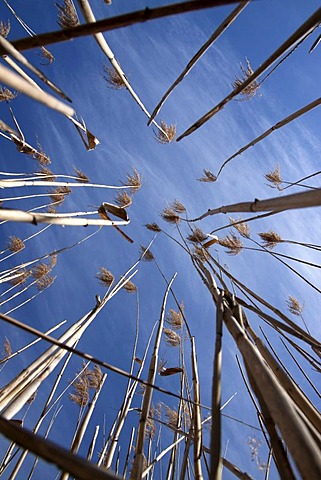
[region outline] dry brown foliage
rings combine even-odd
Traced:
[[[61,5],[56,2],[55,3],[56,8],[57,6],[58,12],[58,23],[61,28],[64,29],[75,27],[80,24],[79,20],[74,4],[72,0],[64,0],[62,5]]]
[[[25,247],[25,245],[23,241],[18,237],[14,236],[10,236],[9,238],[10,240],[7,246],[8,249],[12,252],[16,253],[24,249]]]
[[[112,284],[114,281],[114,277],[112,273],[104,267],[100,267],[100,269],[98,273],[96,274],[95,278],[97,278],[102,286],[109,288]]]
[[[188,241],[192,242],[193,243],[200,243],[207,239],[207,235],[203,233],[201,229],[197,227],[193,227],[195,228],[192,228],[192,233],[190,233],[187,237]]]
[[[153,222],[153,223],[143,225],[149,230],[155,232],[161,232],[161,228],[159,227],[157,223]]]
[[[176,136],[176,124],[172,124],[168,125],[163,121],[161,119],[160,123],[161,129],[164,131],[158,130],[154,132],[155,138],[158,143],[165,144],[171,143],[175,138]]]
[[[178,418],[178,413],[176,410],[172,409],[168,406],[165,404],[164,403],[165,410],[165,414],[166,420],[168,424],[169,425],[174,428],[176,428],[178,424],[179,416]]]
[[[180,220],[180,218],[171,208],[167,207],[166,207],[161,214],[162,219],[167,222],[170,223],[174,224],[178,224]]]
[[[4,38],[8,38],[7,37],[9,33],[11,28],[10,21],[9,19],[7,23],[0,21],[0,35],[4,37]]]
[[[241,239],[231,232],[230,234],[223,238],[219,238],[218,243],[222,246],[226,248],[226,253],[230,254],[231,255],[236,255],[240,253],[241,253],[243,247]]]
[[[101,381],[103,376],[101,368],[97,365],[95,365],[93,370],[90,370],[86,371],[87,376],[88,380],[88,384],[89,388],[96,390],[97,390],[100,385]]]
[[[264,175],[265,179],[271,183],[273,185],[269,185],[273,188],[278,188],[276,189],[281,190],[283,189],[279,186],[282,184],[282,179],[279,165],[277,164],[274,170],[271,171]]]
[[[74,171],[75,171],[77,177],[76,181],[80,183],[87,183],[89,182],[89,178],[85,173],[78,169],[79,168],[74,167]]]
[[[69,396],[70,400],[77,405],[82,408],[86,406],[88,404],[89,398],[89,383],[88,378],[85,372],[85,371],[81,373],[81,374],[73,384],[73,389],[74,389],[73,393],[70,393]]]
[[[242,85],[254,72],[252,68],[248,59],[246,59],[246,67],[244,67],[241,62],[240,64],[241,74],[243,74],[239,77],[236,76],[234,81],[232,85],[234,89],[235,89]],[[255,96],[260,86],[260,83],[255,80],[247,86],[241,93],[242,97],[243,95],[243,100],[248,100]]]
[[[271,230],[272,231],[262,232],[258,234],[263,242],[263,246],[270,249],[274,248],[277,244],[282,242],[283,241],[280,235],[275,232]]]
[[[180,345],[181,341],[181,339],[179,335],[174,331],[168,328],[164,328],[163,331],[165,336],[165,340],[166,344],[173,347],[177,347]]]
[[[126,86],[123,80],[116,70],[112,67],[110,67],[104,64],[103,67],[104,72],[103,77],[107,83],[109,87],[118,90],[125,87]]]
[[[116,193],[115,202],[117,205],[123,208],[125,208],[129,207],[132,203],[132,197],[125,191],[120,191]]]
[[[211,171],[207,169],[203,169],[203,176],[196,180],[206,183],[214,182],[218,179],[217,178]]]
[[[50,157],[44,152],[42,147],[40,143],[37,140],[37,150],[36,152],[32,152],[32,157],[38,161],[40,165],[45,166],[45,165],[49,165],[51,162]]]
[[[24,284],[28,278],[31,274],[31,271],[29,270],[30,271],[23,269],[16,273],[19,273],[19,276],[15,278],[12,278],[9,282],[12,286],[16,286]]]
[[[245,238],[249,238],[250,236],[250,230],[249,226],[247,222],[243,222],[241,218],[237,219],[234,219],[230,217],[229,219],[230,223],[238,232],[241,236]],[[236,223],[239,222],[241,223]]]
[[[300,316],[302,315],[304,308],[294,296],[289,295],[288,300],[286,300],[286,302],[288,309],[293,315]]]
[[[0,102],[4,101],[8,102],[14,99],[18,94],[17,92],[13,92],[6,87],[4,87],[0,86]]]

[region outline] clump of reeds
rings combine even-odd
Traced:
[[[117,205],[123,208],[125,208],[129,207],[132,203],[132,197],[125,191],[123,190],[116,193],[115,202]]]
[[[126,290],[125,291],[129,293],[133,293],[137,291],[137,287],[133,282],[129,281],[123,286],[125,287],[122,287]]]
[[[142,245],[140,245],[140,252],[143,261],[150,262],[154,260],[154,256],[151,251]]]
[[[303,314],[304,307],[299,302],[294,296],[289,295],[288,300],[286,300],[286,303],[289,310],[293,315],[300,316]]]
[[[10,240],[7,246],[7,247],[11,252],[16,253],[24,249],[25,247],[25,245],[23,241],[18,237],[14,236],[10,236],[9,239]]]
[[[76,181],[80,183],[88,183],[89,181],[89,177],[83,172],[79,169],[75,167],[74,166],[74,170],[75,172],[77,177]]]
[[[165,340],[166,344],[172,347],[177,347],[180,345],[181,339],[179,335],[173,330],[168,328],[164,328],[163,331],[165,336]]]
[[[258,234],[263,242],[263,246],[270,249],[274,248],[277,244],[282,242],[283,241],[280,235],[275,232],[271,230],[266,232],[262,232]]]
[[[7,22],[7,23],[0,21],[0,35],[6,39],[9,33],[11,28],[10,21],[9,19]]]
[[[46,275],[38,279],[36,285],[38,290],[41,291],[42,291],[46,289],[52,285],[56,278],[56,276]]]
[[[153,222],[154,223],[145,224],[144,226],[149,230],[157,233],[161,232],[161,228],[159,227],[157,223]]]
[[[8,102],[14,99],[18,94],[17,92],[13,92],[6,87],[4,86],[5,87],[0,86],[0,102],[4,101]]]
[[[163,220],[169,223],[176,224],[178,224],[180,220],[180,218],[177,214],[172,208],[167,207],[161,212],[161,216]]]
[[[132,170],[132,173],[126,175],[126,181],[124,182],[120,182],[125,186],[129,186],[132,193],[135,193],[137,190],[141,188],[142,184],[141,177],[137,170],[134,167]]]
[[[200,243],[207,239],[207,235],[203,233],[201,229],[198,227],[194,227],[193,229],[192,227],[192,232],[187,236],[187,240],[190,242],[195,243]]]
[[[160,121],[161,130],[158,130],[154,132],[155,138],[158,143],[165,144],[171,143],[175,138],[176,136],[176,124],[171,124],[167,125],[164,121]]]
[[[100,267],[100,269],[98,273],[96,274],[95,278],[97,278],[102,286],[109,288],[112,284],[114,281],[114,276],[109,270],[104,267]]]
[[[184,309],[184,305],[180,303],[180,310],[178,311],[173,310],[175,309],[170,309],[166,317],[166,321],[170,324],[171,328],[176,331],[181,329],[183,325],[183,315],[182,313]]]
[[[116,70],[112,67],[110,67],[104,64],[103,67],[104,72],[103,77],[107,83],[109,87],[118,90],[125,87],[126,86],[123,80]]]
[[[65,198],[65,196],[71,193],[71,189],[69,187],[65,186],[60,186],[50,192],[50,199],[55,203],[59,205],[61,205]]]
[[[241,236],[245,238],[249,238],[250,236],[250,230],[249,226],[247,222],[243,222],[241,218],[237,219],[234,219],[230,217],[229,219],[230,223],[238,232]]]
[[[76,9],[72,0],[64,0],[62,5],[61,5],[56,2],[55,3],[56,8],[57,6],[58,12],[58,23],[61,28],[64,29],[75,27],[80,24]]]
[[[236,255],[240,253],[241,253],[243,247],[241,239],[233,233],[229,233],[226,237],[220,238],[218,239],[218,243],[222,246],[226,248],[226,252],[231,255]]]
[[[281,176],[279,164],[277,164],[274,170],[271,171],[264,175],[265,179],[273,185],[269,185],[273,188],[278,188],[276,189],[281,190],[283,189],[279,186],[282,184],[282,178]]]
[[[5,359],[9,357],[12,353],[12,349],[11,344],[8,338],[6,336],[5,339],[3,346],[2,358]]]
[[[42,180],[46,181],[51,182],[55,181],[56,178],[54,173],[47,167],[46,167],[43,165],[41,165],[41,170],[38,172],[37,173],[42,176],[43,176]]]
[[[240,64],[241,74],[243,74],[239,77],[236,76],[234,81],[232,85],[234,89],[235,89],[241,86],[254,72],[252,68],[248,59],[246,59],[246,67],[244,67],[241,62]],[[249,84],[241,93],[242,97],[243,95],[243,100],[248,100],[255,96],[260,86],[260,83],[255,80]]]
[[[40,55],[44,60],[44,62],[42,62],[42,65],[47,65],[45,66],[52,64],[55,59],[55,58],[51,52],[49,50],[42,46]]]
[[[207,169],[203,169],[203,176],[197,179],[199,181],[206,183],[214,182],[218,179],[217,178],[211,171]]]

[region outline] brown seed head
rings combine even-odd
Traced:
[[[165,335],[165,341],[167,345],[174,347],[178,347],[180,344],[181,343],[181,339],[179,335],[174,331],[168,328],[164,328],[163,331]]]
[[[241,239],[231,232],[231,233],[226,236],[226,237],[218,239],[218,243],[222,246],[226,248],[226,253],[230,254],[231,255],[236,255],[240,253],[241,253],[243,247]]]
[[[97,273],[95,277],[97,278],[102,286],[109,288],[112,284],[114,281],[114,277],[112,273],[110,271],[103,267],[100,267],[100,271]]]
[[[4,38],[8,38],[7,37],[9,33],[11,28],[10,21],[9,19],[7,23],[0,21],[0,35],[4,37]]]
[[[246,67],[244,67],[241,62],[240,64],[241,74],[243,74],[239,77],[236,76],[234,81],[232,85],[234,89],[235,89],[242,85],[254,72],[252,68],[248,59],[246,59]],[[248,100],[255,96],[257,92],[260,87],[260,83],[255,80],[249,84],[241,93],[242,97],[243,95],[243,100]]]
[[[69,187],[63,186],[58,186],[60,187],[56,187],[56,189],[52,190],[49,196],[52,201],[53,202],[59,204],[57,205],[61,205],[65,198],[65,196],[71,193],[71,189]]]
[[[187,240],[193,243],[200,243],[207,239],[207,235],[204,234],[200,228],[196,227],[194,228],[192,228],[192,233],[188,235]]]
[[[101,368],[97,365],[95,365],[93,370],[89,370],[86,372],[88,379],[88,387],[93,389],[97,390],[100,385],[101,381],[103,376]]]
[[[42,180],[46,181],[51,182],[55,181],[56,178],[54,173],[48,168],[42,165],[41,168],[42,169],[38,172],[37,173],[43,177]]]
[[[121,185],[129,186],[132,193],[134,193],[139,189],[141,188],[142,184],[141,177],[137,170],[134,167],[131,174],[127,174],[125,182],[120,182],[123,184]]]
[[[198,179],[198,181],[200,181],[206,183],[214,182],[218,179],[217,178],[211,171],[207,169],[203,169],[203,176]]]
[[[136,286],[133,282],[129,281],[124,285],[124,287],[125,291],[129,293],[133,293],[137,291],[137,287]]]
[[[283,241],[280,235],[279,235],[275,232],[271,230],[272,231],[263,232],[258,234],[263,242],[263,246],[270,249],[274,248],[277,244],[283,242]]]
[[[177,427],[179,421],[178,412],[175,410],[166,405],[164,405],[165,409],[165,415],[167,423],[172,427]]]
[[[157,223],[153,222],[153,223],[143,225],[149,230],[155,232],[161,232],[161,228],[159,227]]]
[[[175,199],[170,205],[170,208],[176,212],[176,213],[181,214],[186,212],[186,208],[185,207],[182,203]]]
[[[16,253],[20,251],[25,248],[25,245],[23,241],[18,237],[14,236],[10,236],[9,238],[10,240],[7,247],[10,251]]]
[[[300,316],[302,315],[304,308],[294,296],[289,295],[288,300],[286,300],[286,303],[289,310],[293,315]]]
[[[115,202],[117,205],[123,208],[125,208],[129,207],[132,203],[132,197],[125,191],[123,190],[116,193]]]
[[[209,255],[206,249],[201,247],[199,247],[196,245],[195,244],[194,249],[193,256],[197,259],[201,261],[201,262],[205,262],[209,259]]]
[[[170,309],[166,317],[167,322],[171,325],[172,329],[177,331],[181,329],[183,325],[183,317],[182,313],[184,310],[184,303],[180,304],[180,311],[175,311],[174,309]]]
[[[154,135],[157,142],[162,144],[166,144],[170,143],[175,139],[176,135],[176,124],[172,124],[168,125],[163,121],[161,119],[160,124],[162,131],[158,129],[158,130],[154,132]]]
[[[59,4],[55,2],[55,6],[57,7],[58,11],[58,23],[61,28],[64,29],[75,27],[80,24],[79,20],[74,4],[72,0],[64,0],[62,5]]]
[[[51,270],[51,266],[44,263],[41,263],[36,266],[36,267],[32,269],[32,276],[36,279],[40,279],[47,275],[48,275]]]
[[[16,286],[24,284],[28,278],[31,274],[31,271],[29,270],[22,269],[18,272],[15,272],[19,274],[20,275],[16,277],[11,279],[9,282],[12,286]]]
[[[56,276],[47,275],[38,279],[36,284],[39,291],[42,291],[51,286],[54,281],[55,281],[56,277]]]
[[[166,207],[161,214],[162,219],[167,222],[170,223],[174,224],[178,224],[180,220],[180,218],[171,208],[167,207]]]
[[[105,81],[106,81],[108,85],[107,86],[114,89],[119,90],[125,87],[127,87],[126,86],[122,78],[115,69],[104,64],[103,67],[104,72],[103,77]]]
[[[6,336],[4,342],[2,356],[4,359],[8,357],[12,354],[12,349],[11,344],[8,338]]]
[[[237,219],[234,219],[230,217],[229,219],[230,223],[238,232],[241,236],[245,238],[249,238],[250,236],[250,229],[248,223],[243,221],[241,218]]]
[[[47,66],[51,64],[55,59],[55,58],[51,52],[49,50],[42,46],[40,51],[40,55],[44,61],[40,63],[43,65]]]
[[[276,189],[281,190],[280,186],[282,183],[282,179],[279,165],[277,164],[274,170],[264,175],[265,179],[272,184],[273,188],[278,188]]]
[[[77,168],[75,166],[74,169],[77,177],[76,181],[80,183],[89,183],[89,179],[87,175],[83,172]]]
[[[140,245],[140,254],[143,255],[142,258],[143,261],[150,262],[154,260],[154,256],[151,251],[142,245]]]
[[[1,87],[0,85],[0,102],[4,101],[8,102],[14,99],[18,94],[17,92],[13,92],[6,87]]]

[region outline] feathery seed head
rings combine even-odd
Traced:
[[[25,247],[25,245],[23,241],[18,237],[14,236],[10,236],[9,238],[10,240],[7,247],[11,252],[16,253],[24,249]]]
[[[168,125],[163,121],[161,119],[160,124],[162,131],[160,130],[154,131],[154,135],[157,142],[162,144],[166,144],[170,143],[175,139],[176,135],[176,124],[172,124]]]
[[[218,179],[217,178],[211,171],[207,169],[203,169],[203,176],[198,179],[198,181],[206,183],[214,182]]]
[[[238,232],[241,236],[245,238],[249,238],[250,236],[250,229],[248,223],[243,221],[241,218],[237,219],[234,219],[230,217],[229,219],[230,223]]]
[[[289,295],[288,300],[286,300],[286,303],[289,310],[292,314],[298,316],[302,315],[304,308],[294,296]]]
[[[74,4],[72,0],[64,0],[62,5],[61,5],[56,2],[55,3],[56,8],[57,6],[58,12],[58,23],[61,28],[64,29],[75,27],[80,24],[79,20]]]
[[[150,262],[154,260],[154,256],[151,251],[142,245],[140,245],[140,252],[143,261]]]
[[[276,189],[281,190],[281,188],[280,186],[282,182],[282,178],[281,176],[279,164],[277,164],[274,170],[271,171],[264,175],[265,179],[272,184],[273,188],[278,188]]]
[[[88,177],[85,173],[78,169],[79,168],[74,167],[74,171],[75,171],[77,177],[76,181],[80,183],[87,183],[89,182],[89,178]]]
[[[270,249],[274,248],[277,244],[283,242],[283,241],[280,235],[275,232],[271,230],[270,231],[264,232],[258,234],[263,242],[263,246]]]
[[[0,21],[0,35],[6,39],[9,33],[11,28],[10,21],[9,19],[7,23]]]
[[[110,271],[103,267],[100,267],[100,269],[98,273],[97,273],[95,277],[97,278],[102,286],[109,288],[112,284],[114,281],[114,277],[112,273]]]
[[[114,89],[119,90],[126,86],[123,80],[123,79],[115,69],[114,67],[110,67],[104,64],[103,67],[104,72],[103,77],[106,82],[107,82],[108,86],[109,87]]]
[[[234,89],[235,89],[242,85],[254,72],[252,68],[248,59],[246,59],[246,67],[244,67],[240,62],[241,76],[239,77],[236,76],[234,81],[232,85]],[[241,93],[242,97],[243,95],[243,100],[248,100],[255,96],[257,92],[260,87],[260,83],[255,80],[249,84]]]
[[[123,190],[116,193],[115,202],[117,205],[123,208],[125,208],[129,207],[132,203],[132,197],[125,191]]]
[[[243,247],[241,239],[231,232],[230,234],[223,238],[219,238],[218,243],[222,246],[226,248],[226,253],[230,254],[231,255],[236,255],[240,253],[241,253]]]
[[[143,225],[149,230],[155,232],[161,232],[161,228],[159,227],[157,223],[153,222],[153,223]]]
[[[173,224],[178,224],[180,220],[180,218],[174,211],[174,210],[168,207],[166,207],[161,214],[162,219],[167,222]]]
[[[201,229],[197,227],[193,227],[195,228],[192,228],[192,233],[189,234],[187,238],[188,241],[194,243],[200,243],[207,239],[207,235],[203,233]]]
[[[181,339],[179,335],[174,331],[168,328],[164,328],[163,331],[165,335],[165,341],[167,345],[174,347],[178,347],[180,344],[181,343]]]

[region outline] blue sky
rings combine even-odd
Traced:
[[[155,221],[177,238],[174,227],[162,223],[159,214],[169,202],[178,199],[186,206],[189,218],[194,218],[210,208],[239,201],[276,196],[278,192],[269,188],[263,176],[279,163],[283,179],[292,181],[318,170],[320,146],[318,109],[277,132],[230,163],[215,184],[205,184],[197,181],[205,167],[216,173],[223,160],[281,119],[319,96],[320,48],[308,56],[308,50],[318,34],[317,30],[262,86],[257,96],[248,102],[232,101],[216,116],[192,135],[177,143],[162,146],[155,141],[152,129],[146,126],[147,119],[126,90],[116,91],[107,87],[102,77],[102,63],[109,64],[91,37],[49,47],[56,59],[51,67],[39,67],[72,98],[74,107],[101,142],[94,152],[86,152],[74,128],[65,118],[20,95],[11,104],[28,142],[35,145],[36,135],[52,162],[50,168],[57,174],[73,174],[73,165],[85,172],[92,182],[118,186],[135,167],[142,176],[142,187],[136,194],[129,210],[130,224],[125,231],[135,240],[131,246],[113,229],[105,228],[82,245],[60,255],[53,273],[58,276],[55,283],[42,294],[11,315],[44,331],[65,318],[69,326],[94,306],[96,294],[104,291],[95,278],[100,265],[109,268],[118,279],[138,258],[140,244],[147,245],[153,236],[142,225]],[[166,102],[158,118],[177,125],[179,135],[230,92],[232,81],[247,56],[254,70],[302,23],[320,6],[318,1],[289,0],[281,2],[260,0],[249,5],[229,29],[209,50]],[[168,18],[109,32],[106,38],[132,85],[150,111],[197,50],[234,7],[230,6]],[[196,338],[203,404],[210,405],[215,310],[209,295],[192,266],[189,258],[177,245],[161,234],[154,242],[152,250],[167,278],[178,272],[174,287],[177,298],[184,302],[187,319]],[[304,316],[313,335],[319,338],[321,329],[316,312],[320,301],[318,293],[267,254],[245,250],[236,257],[227,255],[221,246],[211,250],[229,269],[231,273],[282,311],[286,310],[285,300],[292,294],[305,306]],[[128,371],[135,330],[136,297],[121,291],[97,318],[80,343],[79,348]],[[165,285],[154,264],[141,263],[134,281],[138,287],[140,308],[140,332],[138,352],[141,356],[150,331],[159,314]],[[318,244],[321,221],[318,208],[281,214],[250,225],[252,237],[258,241],[257,232],[274,229],[284,238]],[[226,331],[224,338],[223,402],[236,392],[236,396],[226,409],[226,413],[257,426],[255,411],[250,404],[235,363],[235,346]],[[31,241],[21,253],[2,264],[4,269],[76,242],[96,230],[53,226]],[[226,418],[223,433],[223,446],[228,442],[227,458],[256,478],[265,478],[250,457],[248,437],[262,434]],[[106,418],[107,429],[121,403],[126,381],[110,373],[90,427],[90,432]],[[38,33],[57,29],[56,11],[53,2],[34,1],[31,9],[19,0],[13,6],[28,25]],[[114,191],[90,189],[76,189],[65,201],[60,211],[87,211],[105,201],[113,201]],[[13,144],[1,138],[1,171],[32,173],[39,168],[35,161],[17,152]],[[62,409],[50,437],[68,447],[78,410],[65,396]],[[1,377],[2,385],[45,348],[40,344],[6,366]],[[91,5],[98,19],[129,11],[129,2],[115,0],[108,8],[101,0],[92,0]],[[26,238],[36,230],[32,225],[6,224],[1,226],[1,250],[5,248],[9,234]],[[319,264],[318,255],[313,251],[286,244],[276,250]],[[26,419],[26,426],[31,429],[51,384],[48,380],[42,387]],[[12,21],[9,40],[26,36],[5,5],[0,4],[0,19]],[[1,324],[1,335],[9,337],[14,350],[28,342],[29,337]],[[206,233],[228,223],[228,215],[207,218],[198,225]],[[319,270],[291,263],[302,274],[321,289]],[[293,375],[299,375],[274,333],[264,326]],[[7,202],[6,206],[28,209],[47,202],[41,199]],[[130,10],[165,5],[164,1],[151,2],[131,0]],[[165,379],[159,377],[157,384],[178,393],[178,378]],[[160,352],[172,366],[177,361],[177,352],[163,345]],[[73,359],[66,375],[66,383],[81,366],[80,359]],[[137,414],[132,413],[123,437],[125,451],[130,425],[137,422]],[[6,104],[2,102],[0,118],[12,125]],[[36,65],[41,60],[34,51],[25,55]],[[310,391],[302,377],[298,377],[300,382],[318,406],[314,393]],[[259,459],[266,462],[267,450],[262,445]],[[49,467],[42,465],[35,478],[41,478],[41,472],[49,472]],[[305,365],[312,379],[317,382],[316,373]],[[36,188],[27,192],[46,193],[46,188]],[[11,189],[12,196],[19,194],[27,189]],[[177,405],[173,399],[162,399],[172,406]],[[175,308],[174,300],[169,298],[168,308]],[[164,433],[164,441],[168,442],[172,435]],[[7,443],[1,441],[1,452],[5,451]],[[12,309],[19,301],[14,300],[9,305]],[[318,176],[312,185],[318,186]],[[232,478],[225,471],[224,478]]]

